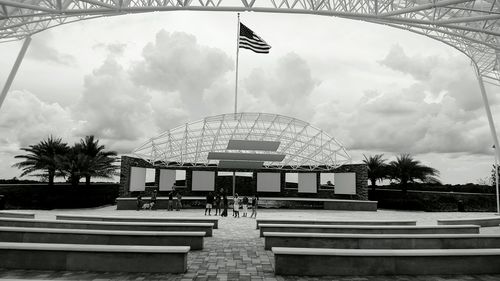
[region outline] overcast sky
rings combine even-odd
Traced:
[[[239,59],[239,111],[275,113],[298,118],[324,130],[342,142],[351,154],[355,163],[362,161],[364,155],[382,153],[391,161],[400,153],[410,153],[423,163],[438,169],[444,183],[474,183],[489,176],[494,160],[490,133],[476,78],[468,58],[451,47],[423,36],[380,25],[319,16],[243,13],[240,20],[272,46],[270,54],[257,54],[242,48]],[[233,112],[237,19],[235,13],[163,12],[95,19],[60,26],[35,35],[11,89],[0,111],[0,178],[11,178],[21,173],[11,166],[18,161],[13,157],[23,153],[19,149],[38,142],[49,135],[59,136],[71,144],[92,133],[109,149],[122,153],[128,153],[146,140],[178,125],[208,116]],[[0,43],[0,82],[2,87],[23,42]],[[495,121],[500,119],[499,88],[487,86]]]

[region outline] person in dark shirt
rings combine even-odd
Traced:
[[[249,202],[249,200],[247,196],[244,196],[242,200],[242,202],[243,212],[242,217],[247,217],[247,213],[248,209],[247,207]]]
[[[155,204],[156,206],[157,196],[157,190],[155,190],[157,189],[153,190],[151,197],[150,204],[150,209],[156,209]]]
[[[226,217],[227,217],[228,201],[226,194],[224,194],[223,197],[222,201],[223,203],[223,211],[221,215],[221,216]]]
[[[209,192],[206,197],[206,202],[205,217],[207,214],[207,210],[210,217],[211,215],[211,211],[214,199],[214,198],[211,192]]]
[[[138,195],[137,198],[137,211],[141,210],[143,203],[142,204],[142,199],[141,195]]]
[[[221,215],[221,200],[222,200],[220,195],[221,194],[217,193],[214,200],[214,203],[215,213],[216,211],[215,215]]]
[[[250,217],[251,219],[252,217],[256,218],[258,205],[258,195],[255,194],[252,199],[251,203],[252,207],[252,213]]]
[[[174,190],[175,190],[173,187],[168,196],[168,206],[167,210],[169,211],[173,211],[173,198]]]

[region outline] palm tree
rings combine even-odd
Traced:
[[[40,143],[24,148],[20,148],[29,154],[15,156],[15,158],[24,158],[24,161],[12,165],[23,170],[21,176],[32,174],[37,171],[42,171],[42,174],[36,174],[36,176],[40,176],[48,179],[49,186],[53,185],[55,176],[59,176],[57,173],[60,167],[57,158],[67,153],[69,148],[65,142],[64,144],[60,138],[56,139],[50,135],[46,140],[42,140]]]
[[[84,177],[90,165],[90,159],[86,155],[82,153],[82,145],[77,143],[72,147],[69,150],[65,155],[60,155],[56,158],[59,163],[59,169],[61,173],[66,177],[68,182],[75,186],[79,183],[81,178]]]
[[[105,151],[105,145],[99,145],[99,140],[96,140],[92,134],[80,140],[81,153],[87,157],[88,164],[84,173],[83,174],[86,180],[86,185],[90,185],[91,176],[92,177],[109,178],[113,176],[117,175],[117,171],[118,167],[115,165],[117,153],[113,151]]]
[[[407,189],[407,184],[416,180],[427,183],[440,183],[440,181],[435,177],[439,176],[439,171],[431,167],[426,166],[422,164],[418,160],[414,160],[409,154],[402,154],[398,156],[396,160],[389,163],[389,168],[391,177],[399,182],[400,186],[405,193]]]
[[[368,158],[364,155],[363,155],[365,159],[362,161],[367,165],[368,169],[368,178],[371,182],[372,189],[373,188],[375,188],[376,184],[377,181],[381,181],[386,178],[388,177],[388,170],[386,162],[385,164],[386,159],[383,159],[383,154],[378,154],[374,156],[369,156]]]

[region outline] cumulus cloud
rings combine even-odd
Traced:
[[[24,153],[19,149],[34,144],[51,135],[61,137],[66,141],[70,143],[74,141],[73,134],[74,122],[71,117],[70,110],[57,103],[51,103],[45,102],[40,99],[34,94],[28,91],[16,91],[9,92],[0,111],[0,156],[2,164],[0,167],[0,178],[5,177],[4,175],[20,175],[19,171],[11,166],[19,161],[13,157]]]
[[[58,49],[50,45],[51,39],[50,35],[46,34],[45,36],[38,36],[32,40],[28,49],[26,56],[32,59],[47,62],[51,62],[57,64],[68,66],[76,66],[76,59],[71,55],[60,52]]]
[[[131,77],[136,84],[160,91],[165,92],[172,92],[176,91],[180,93],[180,97],[185,103],[188,106],[199,104],[205,90],[210,87],[217,81],[223,78],[227,72],[233,70],[233,61],[222,50],[205,46],[198,44],[195,36],[181,32],[170,33],[164,30],[160,30],[156,35],[155,42],[149,43],[144,47],[142,55],[142,60],[137,62],[132,68],[130,72]]]
[[[469,111],[482,109],[483,105],[477,80],[475,76],[472,68],[465,57],[449,56],[424,56],[420,55],[408,56],[402,47],[398,45],[394,45],[384,59],[379,62],[380,64],[398,72],[410,75],[417,81],[413,87],[419,87],[433,98],[442,97],[444,93],[453,97],[461,108]],[[499,101],[494,95],[490,95],[490,101],[493,105]],[[488,92],[493,93],[498,92],[498,90],[492,87],[488,87]]]
[[[320,81],[314,78],[309,65],[303,58],[294,53],[289,53],[279,59],[274,67],[268,70],[260,69],[255,69],[249,74],[248,78],[243,79],[243,90],[247,93],[248,100],[242,104],[248,111],[278,113],[288,115],[299,118],[310,118],[311,114],[314,110],[314,105],[318,102],[312,101],[311,96],[316,88],[320,85]]]
[[[82,122],[77,133],[80,135],[86,135],[93,134],[107,139],[116,140],[135,140],[142,137],[146,134],[147,125],[151,118],[151,95],[147,93],[144,89],[133,84],[122,66],[115,60],[109,56],[98,69],[94,70],[92,74],[86,76],[84,84],[85,89],[81,98],[75,108],[74,113],[75,117]]]

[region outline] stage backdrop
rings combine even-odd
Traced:
[[[146,172],[146,168],[132,167],[131,166],[130,185],[130,191],[144,191],[145,189]]]
[[[356,193],[356,174],[354,173],[335,173],[335,194],[344,194],[355,195]]]
[[[195,191],[214,191],[215,176],[215,172],[207,171],[193,171],[192,184],[192,190]]]
[[[299,173],[298,176],[298,192],[301,193],[317,193],[317,183],[316,174],[314,173]]]
[[[176,180],[176,170],[172,170],[162,169],[160,171],[159,186],[159,190],[162,191],[170,191],[172,190],[172,186],[175,184]]]
[[[280,173],[257,173],[257,191],[260,192],[280,192]]]

